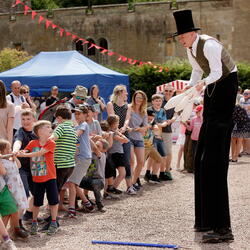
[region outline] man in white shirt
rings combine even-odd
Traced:
[[[13,129],[13,136],[17,130],[21,127],[21,109],[28,108],[30,107],[27,103],[24,97],[25,96],[20,95],[20,89],[21,85],[20,81],[16,80],[14,80],[11,84],[11,88],[12,92],[8,95],[6,97],[7,101],[14,104],[15,108],[15,115]]]
[[[221,43],[214,38],[206,35],[198,35],[197,30],[200,30],[194,26],[191,10],[181,10],[173,13],[176,22],[177,32],[173,35],[178,37],[179,41],[187,50],[188,58],[192,68],[190,84],[196,86],[197,91],[201,91],[205,86],[204,100],[203,123],[200,132],[197,150],[195,157],[195,230],[201,232],[214,231],[203,235],[203,243],[217,243],[227,241],[232,241],[234,238],[231,229],[228,194],[227,180],[227,176],[229,161],[229,154],[232,125],[232,115],[234,108],[238,86],[237,69],[232,59]],[[205,78],[202,77],[204,73]]]

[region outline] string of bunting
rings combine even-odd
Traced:
[[[74,34],[66,30],[58,25],[47,19],[43,16],[39,14],[28,6],[24,4],[21,0],[16,0],[12,7],[14,7],[20,4],[24,6],[24,15],[29,15],[27,14],[31,13],[31,17],[33,21],[37,16],[38,18],[38,24],[44,23],[47,30],[50,26],[53,30],[57,29],[59,32],[59,36],[62,37],[70,37],[72,41],[75,41],[76,43],[80,41],[82,42],[82,46],[88,44],[88,49],[94,48],[100,51],[100,53],[105,54],[109,56],[117,56],[117,61],[126,62],[130,64],[131,65],[136,65],[141,66],[145,64],[147,64],[158,70],[160,72],[167,71],[168,73],[168,68],[155,65],[151,62],[144,62],[130,58],[127,57],[114,52],[109,50],[90,42],[89,41]]]

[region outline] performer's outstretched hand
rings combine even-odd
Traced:
[[[204,80],[200,80],[200,82],[199,80],[195,86],[197,91],[197,92],[201,92],[202,91],[204,86],[205,86],[205,81]]]

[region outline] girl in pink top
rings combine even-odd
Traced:
[[[200,130],[203,120],[202,115],[203,105],[200,105],[195,108],[196,116],[191,119],[190,123],[191,124],[187,126],[187,129],[192,131],[191,137],[193,149],[193,155],[195,156],[197,144],[199,136]]]

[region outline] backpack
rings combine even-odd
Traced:
[[[12,104],[13,102],[14,104],[14,97],[11,93],[10,95]],[[25,98],[21,95],[20,98],[21,96],[21,101],[24,102],[26,102]]]

